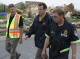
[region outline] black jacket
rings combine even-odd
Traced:
[[[25,34],[29,36],[29,37],[33,34],[36,36],[34,38],[35,42],[35,46],[39,48],[43,49],[46,36],[45,38],[45,34],[48,28],[51,23],[52,21],[53,23],[53,19],[47,12],[46,14],[42,21],[39,20],[39,16],[41,15],[37,15],[36,18],[35,18],[33,23],[31,27],[30,26],[30,30]]]
[[[76,30],[74,26],[72,24],[65,20],[64,25],[59,27],[54,21],[50,26],[49,29],[46,34],[50,37],[50,43],[51,49],[55,52],[60,53],[60,51],[64,49],[69,48],[71,44],[75,44],[80,42],[77,35],[76,34]],[[75,43],[70,43],[73,42]]]

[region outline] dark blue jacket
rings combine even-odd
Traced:
[[[50,47],[54,52],[61,53],[61,51],[65,49],[70,48],[70,45],[73,44],[80,43],[80,41],[77,35],[75,27],[70,23],[69,22],[65,20],[64,23],[65,24],[61,26],[57,26],[59,25],[54,22],[50,25],[49,29],[46,34],[47,35],[50,37]],[[68,51],[69,51],[69,50],[68,49]]]
[[[31,27],[30,26],[30,30],[25,34],[29,36],[29,37],[33,34],[36,36],[34,38],[35,42],[35,46],[41,49],[43,49],[46,36],[45,38],[45,34],[48,28],[51,23],[52,21],[53,23],[53,19],[47,12],[46,14],[42,21],[39,20],[39,16],[41,15],[37,15],[36,18],[35,18],[33,23]]]

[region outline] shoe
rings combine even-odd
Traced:
[[[18,58],[22,55],[20,53],[17,57],[17,59],[20,59]]]

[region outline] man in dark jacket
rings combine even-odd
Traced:
[[[35,59],[42,59],[41,55],[43,48],[46,36],[45,38],[45,34],[49,25],[50,25],[53,20],[53,18],[46,12],[47,8],[46,4],[45,3],[41,3],[38,5],[38,9],[39,13],[34,20],[34,21],[31,27],[30,28],[30,29],[26,34],[25,38],[27,39],[27,38],[31,37],[32,33],[33,34],[36,36],[34,38],[35,42],[35,46],[38,48]],[[46,54],[46,59],[47,59],[47,55]]]
[[[44,46],[42,53],[42,55],[43,59],[45,59],[46,52],[46,48],[50,45],[49,52],[49,59],[68,59],[68,58],[70,47],[71,45],[72,51],[72,59],[76,59],[76,52],[77,48],[76,44],[79,43],[80,43],[80,41],[77,35],[77,31],[73,25],[65,19],[64,15],[64,11],[62,9],[58,8],[56,8],[53,12],[53,17],[55,22],[51,22],[53,23],[50,25],[48,30],[45,35],[46,35],[46,38]]]

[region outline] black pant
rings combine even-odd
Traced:
[[[49,49],[49,59],[68,59],[68,57],[69,51],[62,53],[56,53],[51,49]]]

